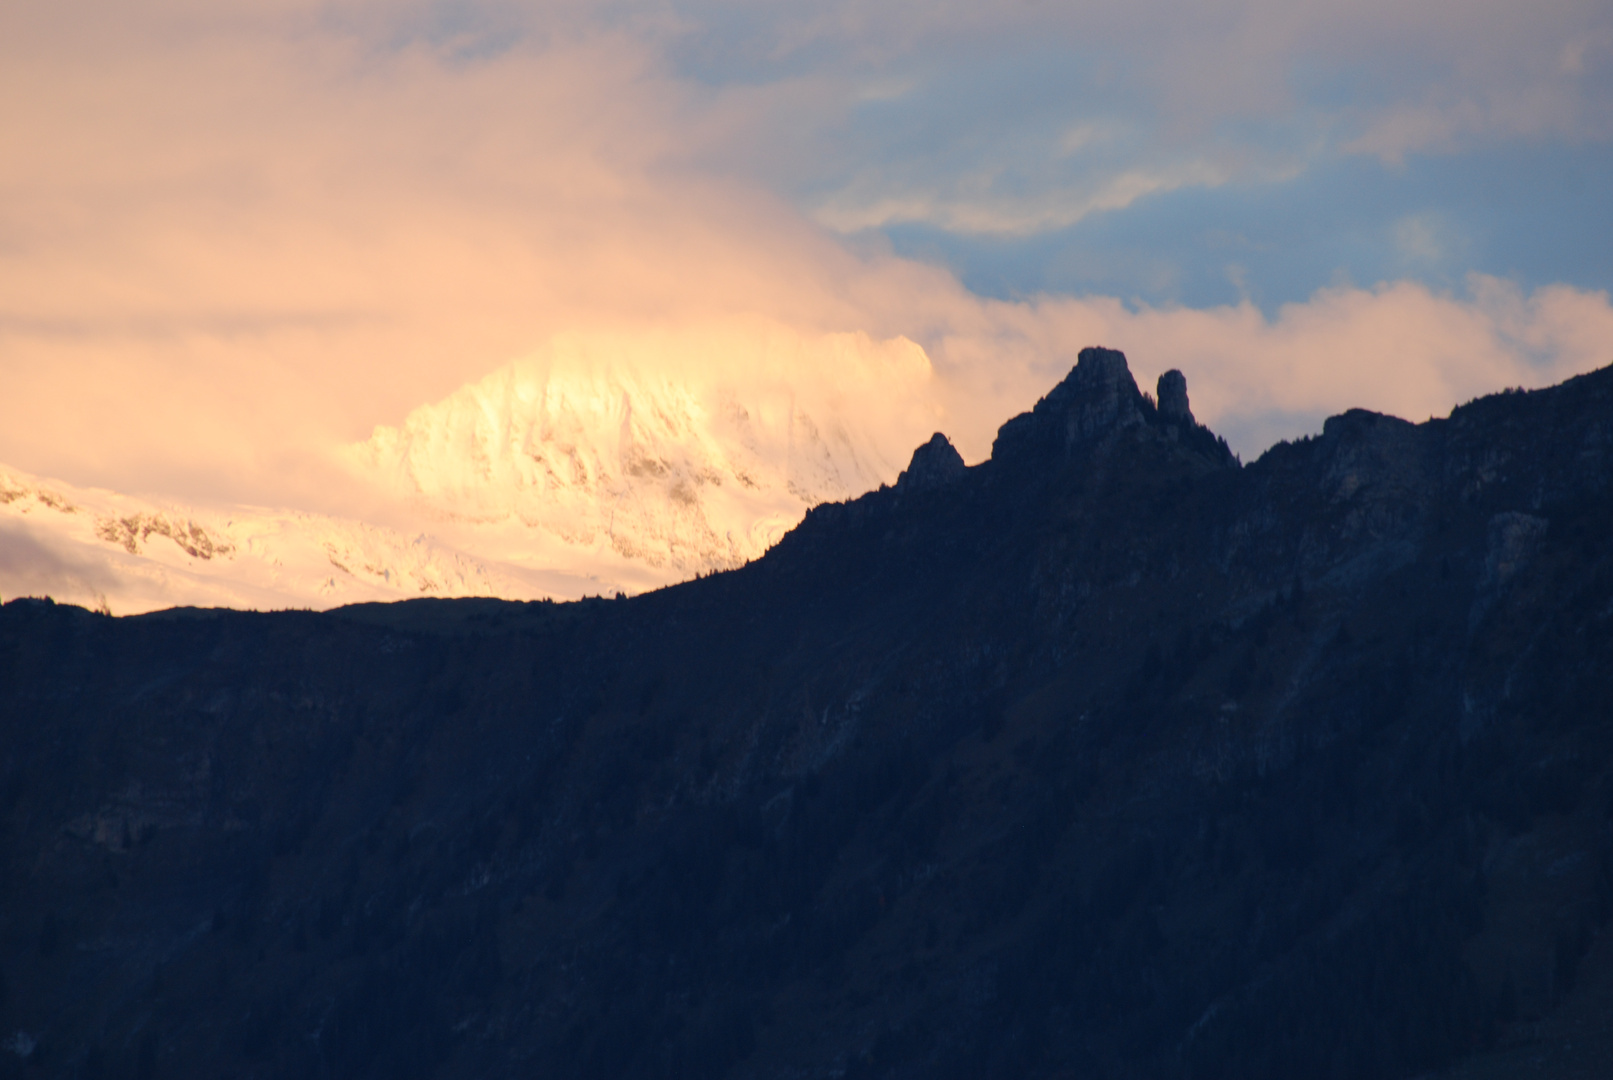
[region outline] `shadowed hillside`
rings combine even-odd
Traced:
[[[1487,397],[1422,425],[1355,410],[1243,467],[1193,416],[1179,374],[1141,395],[1117,352],[1089,348],[1064,384],[1001,430],[991,460],[967,469],[943,439],[922,446],[897,486],[815,509],[762,560],[638,598],[564,604],[437,600],[274,614],[181,610],[119,620],[30,600],[0,608],[0,1067],[0,1075],[132,1077],[1401,1077],[1459,1066],[1474,1077],[1526,1060],[1539,1076],[1582,1076],[1551,1040],[1591,1039],[1611,994],[1605,928],[1613,895],[1613,368],[1543,391]]]

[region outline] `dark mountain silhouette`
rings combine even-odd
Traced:
[[[1119,353],[1093,348],[1035,409],[1003,426],[990,461],[965,470],[943,438],[921,447],[901,484],[816,510],[763,560],[642,597],[571,604],[425,601],[316,614],[179,610],[120,620],[31,600],[0,609],[0,1075],[112,1077],[1401,1077],[1460,1067],[1470,1075],[1591,1075],[1607,1061],[1613,970],[1604,931],[1613,903],[1613,368],[1543,391],[1490,396],[1422,425],[1355,410],[1243,467],[1192,415],[1179,373],[1141,395]]]

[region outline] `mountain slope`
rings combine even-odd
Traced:
[[[7,595],[47,596],[116,614],[137,613],[179,605],[246,608],[331,607],[344,603],[403,599],[421,595],[534,597],[547,595],[578,596],[605,588],[600,579],[543,572],[499,562],[422,534],[407,536],[394,529],[307,512],[246,506],[205,507],[135,498],[104,490],[79,488],[0,468],[0,589]]]
[[[929,443],[895,487],[815,509],[765,557],[743,568],[630,599],[569,604],[423,601],[312,613],[169,612],[122,620],[20,600],[0,609],[2,1027],[19,1033],[5,1067],[28,1074],[439,1076],[1412,1076],[1508,1047],[1598,999],[1613,890],[1613,368],[1543,391],[1484,399],[1422,426],[1356,411],[1242,469],[1190,415],[1184,389],[1162,379],[1157,401],[1139,394],[1119,354],[1089,349],[1066,381],[1000,433],[991,460],[966,470]]]

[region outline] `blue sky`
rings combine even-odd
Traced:
[[[850,236],[882,235],[903,255],[944,264],[975,293],[999,298],[1090,293],[1197,307],[1251,300],[1268,312],[1331,285],[1412,279],[1457,292],[1473,272],[1504,277],[1527,289],[1558,282],[1601,291],[1613,285],[1610,137],[1613,119],[1613,11],[1604,4],[1549,4],[1526,11],[1495,4],[1276,5],[1254,4],[1008,5],[998,19],[985,7],[842,3],[817,20],[795,20],[780,6],[681,5],[688,22],[666,51],[678,74],[720,94],[775,96],[777,126],[726,152],[805,211]]]
[[[1280,304],[1302,301],[1319,289],[1342,282],[1363,284],[1408,278],[1459,293],[1469,272],[1505,277],[1529,289],[1562,281],[1590,290],[1613,290],[1613,198],[1608,197],[1613,155],[1606,143],[1579,147],[1493,148],[1460,155],[1418,157],[1394,166],[1369,157],[1337,158],[1290,179],[1187,188],[1141,198],[1124,209],[1094,214],[1073,225],[1021,237],[960,233],[920,223],[888,225],[879,230],[904,255],[938,262],[954,270],[973,292],[1008,299],[1044,292],[1112,294],[1149,303],[1201,307],[1232,303],[1246,297],[1269,314]]]

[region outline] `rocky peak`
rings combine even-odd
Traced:
[[[1076,364],[1069,376],[1044,399],[1050,404],[1061,399],[1077,406],[1078,411],[1089,414],[1094,419],[1109,419],[1121,415],[1127,407],[1135,404],[1140,395],[1124,354],[1120,351],[1101,347],[1089,347],[1081,350]]]
[[[925,491],[944,487],[963,475],[966,467],[961,456],[944,434],[937,432],[930,439],[915,450],[908,468],[899,477],[896,486],[900,491]]]
[[[993,446],[993,460],[1029,455],[1069,455],[1079,447],[1094,447],[1127,430],[1141,435],[1147,432],[1202,456],[1213,464],[1237,467],[1238,462],[1223,440],[1195,420],[1190,409],[1185,376],[1178,370],[1169,370],[1158,379],[1158,406],[1140,392],[1121,351],[1100,347],[1088,347],[1080,351],[1077,363],[1066,378],[1028,412],[1015,417],[1000,428]]]
[[[1158,412],[1164,419],[1195,423],[1189,404],[1186,379],[1182,372],[1174,368],[1163,373],[1158,379],[1156,391]]]
[[[1079,444],[1093,442],[1108,432],[1141,424],[1144,418],[1139,406],[1143,400],[1121,351],[1100,347],[1088,347],[1079,352],[1077,363],[1065,379],[1035,405],[1032,411],[1015,417],[1001,427],[993,447],[993,457],[1010,456],[1032,446],[1053,448],[1066,453]]]

